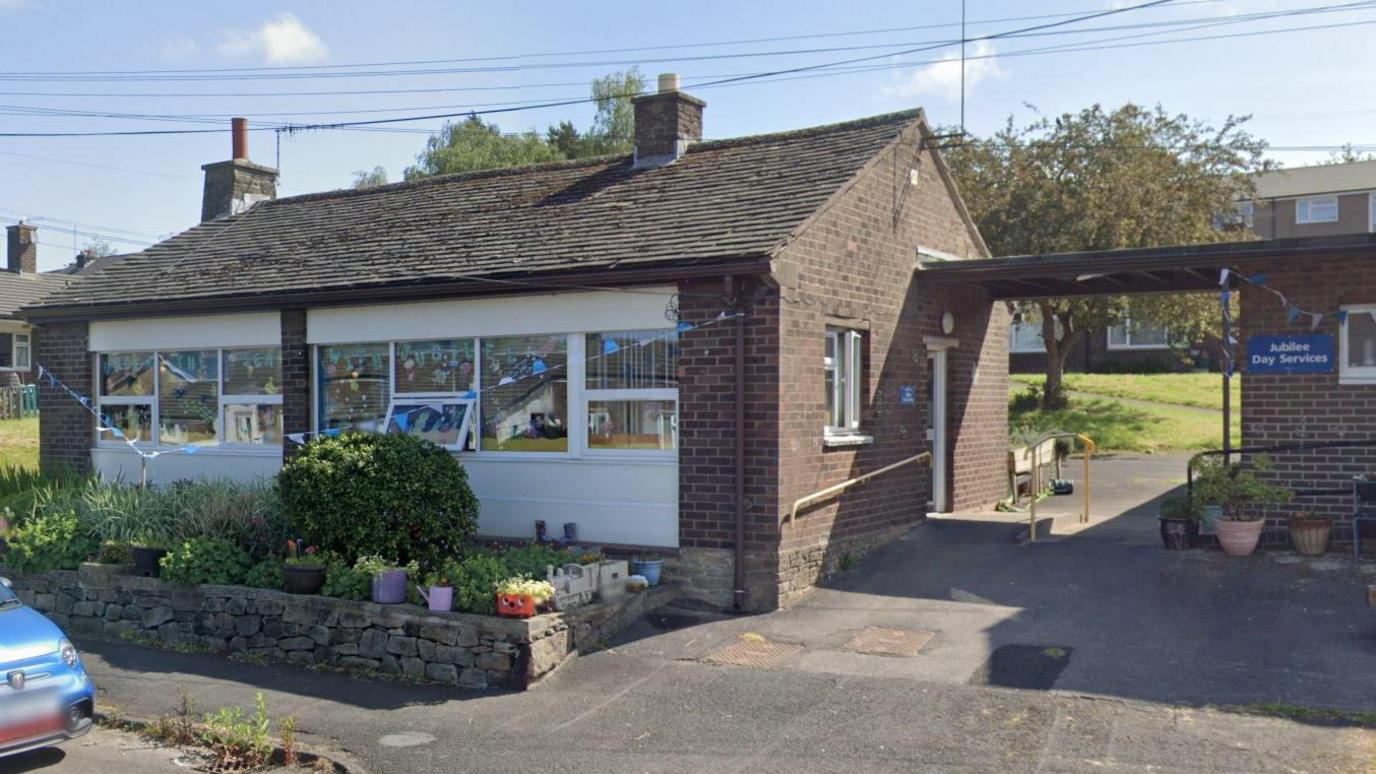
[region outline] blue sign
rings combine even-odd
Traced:
[[[1336,360],[1334,337],[1329,334],[1287,334],[1283,335],[1252,336],[1248,339],[1246,371],[1250,374],[1332,373],[1334,369]]]
[[[917,401],[917,389],[915,385],[901,385],[899,391],[900,403],[903,405],[916,405]]]

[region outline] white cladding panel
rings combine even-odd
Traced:
[[[666,308],[674,296],[673,288],[650,288],[627,291],[597,291],[533,294],[505,297],[310,309],[308,313],[308,341],[313,344],[325,344],[479,336],[495,336],[669,328],[674,324],[666,316]]]
[[[97,321],[90,323],[90,352],[138,351],[257,346],[279,346],[281,338],[280,315],[276,312],[235,314]]]

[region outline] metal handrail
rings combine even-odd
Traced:
[[[1084,497],[1085,509],[1080,518],[1080,523],[1084,524],[1089,522],[1091,500],[1090,459],[1097,449],[1097,444],[1086,435],[1066,432],[1053,432],[1045,435],[1029,446],[1032,454],[1031,502],[1029,508],[1029,542],[1036,542],[1036,510],[1037,498],[1041,491],[1041,484],[1039,451],[1042,444],[1049,440],[1063,438],[1074,438],[1079,440],[1085,448],[1084,461]]]
[[[924,459],[930,463],[932,456],[930,452],[924,452],[883,467],[871,472],[825,488],[795,500],[785,521],[795,521],[799,510],[806,505],[810,505],[825,499],[878,476],[909,464],[913,464]]]
[[[1231,455],[1259,454],[1275,452],[1300,452],[1317,450],[1376,447],[1376,439],[1359,439],[1324,440],[1262,446],[1250,446],[1233,449],[1218,449],[1202,451],[1192,456],[1187,463],[1187,501],[1193,502],[1195,470],[1198,462],[1206,456],[1224,456],[1226,464],[1231,462]],[[1311,490],[1294,490],[1295,496],[1319,496],[1341,494],[1347,490],[1309,489]]]

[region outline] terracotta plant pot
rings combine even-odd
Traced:
[[[523,595],[512,595],[497,593],[496,598],[497,614],[502,617],[523,618],[529,618],[535,615],[536,605],[534,597]]]
[[[1217,537],[1225,553],[1232,556],[1248,556],[1254,552],[1265,524],[1263,520],[1243,521],[1228,519],[1221,519],[1216,524]]]
[[[287,593],[306,595],[318,594],[323,586],[326,576],[326,568],[322,565],[285,564],[283,568],[284,589]]]
[[[1303,517],[1295,517],[1290,520],[1289,525],[1290,533],[1294,546],[1300,554],[1308,556],[1321,556],[1325,551],[1332,527],[1332,520],[1327,518]]]

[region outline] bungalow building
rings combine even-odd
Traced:
[[[0,389],[15,384],[32,384],[33,354],[37,333],[34,327],[16,313],[19,309],[36,303],[50,293],[69,284],[71,277],[63,273],[40,273],[37,268],[37,229],[32,224],[21,222],[6,227],[6,269],[0,272]]]
[[[464,463],[481,504],[480,533],[496,537],[531,538],[540,519],[555,533],[572,521],[582,541],[666,553],[694,594],[717,605],[763,610],[786,603],[850,554],[898,535],[929,513],[993,504],[1005,492],[1008,312],[978,287],[924,287],[915,269],[920,259],[953,262],[988,257],[920,110],[740,139],[702,141],[704,103],[662,76],[659,92],[636,99],[634,154],[434,178],[376,187],[275,199],[276,171],[248,160],[245,126],[236,119],[231,160],[206,165],[201,224],[55,292],[24,313],[45,328],[33,356],[60,383],[41,381],[41,464],[93,470],[107,478],[137,479],[142,458],[129,447],[169,451],[147,465],[154,483],[201,476],[269,477],[303,439],[340,430],[417,433],[451,450]],[[795,509],[800,497],[931,451],[932,465],[906,464],[869,484]],[[108,428],[62,387],[92,398]]]

